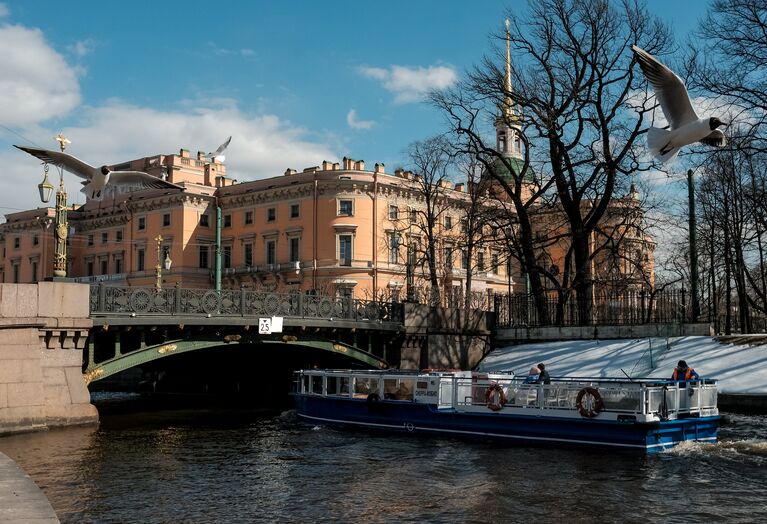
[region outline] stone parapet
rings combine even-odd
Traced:
[[[89,285],[64,282],[41,282],[37,284],[0,284],[0,398],[0,434],[35,430],[58,426],[93,423],[98,422],[98,413],[90,403],[90,398],[82,373],[83,351],[92,322],[89,318]]]

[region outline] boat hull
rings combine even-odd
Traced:
[[[521,444],[548,444],[602,446],[658,452],[668,449],[683,441],[714,442],[717,436],[720,416],[698,417],[650,423],[608,420],[599,417],[575,419],[535,414],[529,415],[514,413],[508,408],[497,411],[475,412],[462,412],[452,409],[440,409],[434,404],[384,400],[372,405],[364,399],[331,397],[293,393],[298,416],[307,422],[418,434],[501,440]]]

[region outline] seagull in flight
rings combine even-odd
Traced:
[[[209,153],[205,155],[213,161],[217,160],[222,163],[225,161],[225,157],[222,153],[228,146],[231,141],[232,137],[231,135],[227,140],[216,149],[216,151]]]
[[[656,97],[670,126],[670,130],[652,127],[648,130],[647,145],[652,154],[664,163],[674,159],[682,147],[697,142],[712,146],[721,147],[726,144],[725,134],[717,128],[726,124],[716,117],[699,117],[693,108],[683,81],[670,69],[644,50],[632,44],[632,50],[644,75],[653,87]]]
[[[15,145],[15,147],[49,164],[55,165],[71,173],[84,179],[84,187],[80,190],[90,199],[100,201],[104,195],[104,190],[107,185],[111,187],[120,187],[134,189],[166,188],[183,189],[182,187],[153,176],[147,173],[138,171],[113,171],[106,165],[96,168],[69,154],[62,152],[26,147]]]

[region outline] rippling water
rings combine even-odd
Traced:
[[[570,521],[631,522],[767,521],[767,416],[727,415],[717,444],[681,446],[670,452],[654,455],[586,449],[511,447],[488,443],[347,431],[301,424],[291,411],[274,417],[241,411],[189,410],[103,416],[100,427],[70,429],[0,438],[0,450],[18,462],[45,492],[62,522],[232,522],[341,520],[345,521],[504,522]]]

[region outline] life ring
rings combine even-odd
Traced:
[[[598,415],[604,408],[604,403],[597,389],[590,387],[585,387],[578,392],[576,399],[576,406],[581,416],[588,418],[592,418]]]
[[[485,400],[488,408],[493,411],[498,411],[502,409],[506,402],[505,394],[502,388],[499,384],[493,384],[487,388],[485,395]]]

